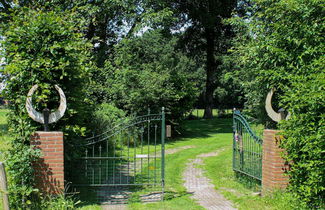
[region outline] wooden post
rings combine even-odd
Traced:
[[[0,193],[2,193],[3,207],[4,210],[9,210],[9,202],[7,188],[7,180],[5,171],[5,167],[3,163],[1,161],[0,164]]]

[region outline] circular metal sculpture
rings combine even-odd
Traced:
[[[274,111],[274,109],[272,107],[272,97],[275,91],[274,87],[273,89],[270,90],[270,91],[267,95],[266,99],[265,108],[269,117],[274,121],[279,122],[281,120],[287,120],[290,118],[290,114],[289,112],[286,116],[285,114],[285,110],[281,108],[279,111],[279,112]]]
[[[33,107],[32,100],[32,96],[37,88],[38,88],[38,85],[34,85],[29,91],[27,96],[26,103],[25,107],[26,107],[28,114],[33,120],[42,124],[44,124],[44,130],[47,131],[48,129],[48,124],[50,124],[58,121],[64,114],[66,110],[66,98],[64,93],[61,88],[57,85],[55,85],[56,90],[59,92],[60,98],[60,104],[58,110],[52,113],[49,113],[49,109],[45,108],[42,113],[36,111]]]

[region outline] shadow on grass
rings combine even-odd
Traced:
[[[168,139],[166,140],[167,144],[172,144],[175,142],[182,141],[186,141],[190,138],[207,138],[217,133],[232,133],[232,118],[214,118],[212,119],[206,119],[190,120],[184,121],[182,124],[181,133],[182,134],[174,138]]]

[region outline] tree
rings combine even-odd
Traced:
[[[8,21],[10,18],[10,11],[24,7],[46,11],[60,10],[65,12],[74,14],[75,20],[87,26],[82,31],[84,37],[91,41],[93,45],[93,58],[98,67],[102,68],[104,66],[105,62],[113,52],[114,46],[122,40],[134,36],[144,28],[155,28],[160,27],[160,23],[164,20],[169,20],[171,16],[171,11],[167,8],[155,7],[161,1],[141,0],[101,0],[97,1],[79,0],[71,0],[67,1],[55,0],[48,1],[40,0],[26,0],[22,1],[4,0],[0,2],[0,20]],[[1,13],[8,14],[7,15],[1,15]]]
[[[203,51],[205,58],[206,77],[205,92],[205,107],[204,118],[212,118],[212,111],[214,103],[213,96],[215,90],[219,84],[219,79],[221,72],[220,66],[222,65],[221,59],[217,59],[219,55],[226,52],[228,45],[223,41],[224,37],[229,38],[231,35],[231,28],[223,23],[223,19],[231,17],[231,13],[236,5],[236,0],[190,0],[183,1],[179,0],[170,1],[170,7],[173,8],[183,26],[186,27],[185,38],[187,43],[191,44],[194,43],[187,40],[193,40],[197,43],[192,46],[197,54]]]
[[[148,31],[141,36],[132,39],[124,40],[116,47],[113,62],[106,63],[106,67],[101,73],[94,85],[93,90],[97,93],[102,93],[101,97],[103,101],[113,103],[119,108],[126,110],[130,113],[146,113],[148,108],[153,112],[159,112],[164,105],[168,112],[172,112],[168,119],[175,120],[182,119],[185,113],[189,111],[193,106],[194,101],[197,95],[197,90],[195,86],[193,74],[196,70],[197,66],[193,61],[176,49],[177,38],[166,37],[159,31]]]
[[[310,209],[324,206],[325,183],[325,167],[324,163],[325,137],[324,111],[325,103],[325,74],[324,70],[325,66],[324,58],[325,42],[323,34],[325,27],[323,23],[324,15],[324,2],[319,0],[312,1],[306,0],[289,1],[285,0],[255,0],[253,6],[253,12],[244,17],[235,17],[233,22],[238,30],[238,37],[234,55],[238,62],[238,70],[249,104],[257,110],[264,110],[264,103],[267,92],[273,87],[282,92],[278,97],[280,106],[291,112],[291,119],[287,121],[282,121],[278,127],[282,130],[285,137],[281,145],[287,152],[285,158],[292,165],[289,171],[290,181],[289,189],[296,194],[299,199],[307,204]]]

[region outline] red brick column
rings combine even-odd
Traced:
[[[64,188],[64,155],[63,132],[46,132],[38,131],[31,137],[31,143],[32,147],[40,149],[42,154],[39,160],[33,163],[33,165],[35,172],[36,181],[35,185],[43,192],[50,194],[58,194],[63,192]]]
[[[280,130],[271,130],[265,129],[263,137],[263,149],[262,172],[262,186],[263,192],[270,191],[276,189],[283,189],[287,186],[289,179],[285,173],[288,169],[288,165],[285,161],[281,156],[281,155],[284,150],[279,148],[280,141],[283,137],[277,134]]]

